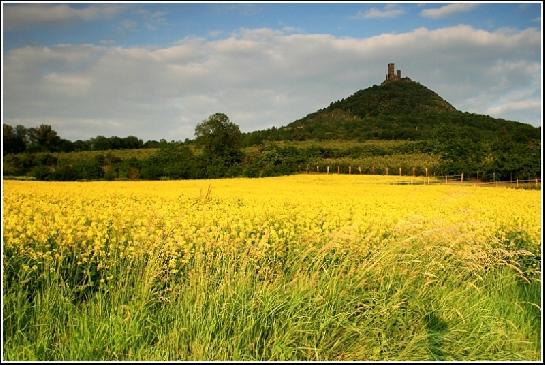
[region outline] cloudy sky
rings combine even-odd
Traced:
[[[541,64],[542,8],[540,3],[353,3],[337,4],[223,3],[201,4],[175,3],[74,3],[24,4],[2,2],[3,51],[3,122],[35,126],[42,123],[51,124],[61,136],[72,140],[100,135],[137,136],[145,140],[163,138],[176,140],[193,137],[195,125],[215,112],[224,112],[245,131],[284,125],[359,90],[383,82],[388,62],[394,62],[403,74],[435,91],[460,110],[541,125]]]

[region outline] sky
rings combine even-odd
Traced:
[[[541,126],[542,48],[542,6],[540,2],[517,3],[378,3],[88,3],[16,3],[2,2],[2,100],[3,122],[13,125],[20,124],[28,127],[49,124],[64,138],[72,140],[103,136],[136,136],[144,140],[181,140],[194,137],[195,125],[217,111],[227,114],[244,132],[285,125],[331,103],[384,80],[388,63],[394,63],[403,75],[432,89],[459,110]]]

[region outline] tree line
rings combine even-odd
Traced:
[[[90,154],[76,160],[64,160],[55,155],[63,141],[49,126],[25,129],[16,127],[4,134],[4,176],[31,176],[41,180],[114,179],[163,179],[214,178],[244,176],[252,177],[284,175],[306,171],[311,166],[328,164],[329,161],[340,161],[336,163],[342,171],[348,171],[350,162],[342,161],[371,161],[370,166],[363,166],[363,173],[384,173],[387,167],[391,173],[403,166],[404,171],[414,169],[420,175],[429,167],[429,174],[445,175],[470,174],[485,180],[533,179],[541,174],[541,144],[539,140],[524,138],[520,135],[498,134],[492,138],[482,140],[472,129],[453,125],[440,131],[431,140],[411,141],[394,146],[382,145],[365,145],[342,148],[326,148],[318,144],[305,148],[283,147],[265,139],[251,149],[244,149],[246,136],[224,113],[215,113],[195,127],[195,140],[180,142],[162,140],[148,145],[156,148],[154,153],[122,159],[110,151],[104,153]],[[119,138],[98,136],[87,141],[90,150],[99,151],[133,148],[145,148],[146,144],[134,137]],[[13,140],[21,137],[25,146],[23,153],[6,153],[6,140],[11,143],[8,149],[14,146]],[[437,157],[438,163],[430,168],[429,156]],[[410,156],[423,156],[420,160],[412,161]],[[354,172],[358,166],[351,166]],[[383,156],[393,156],[385,160]]]
[[[113,136],[111,137],[99,136],[85,140],[81,140],[71,141],[60,137],[56,131],[52,129],[51,125],[43,124],[37,127],[32,127],[28,128],[22,125],[17,125],[14,127],[4,122],[3,127],[3,132],[2,147],[4,155],[13,153],[34,152],[63,152],[86,151],[101,151],[115,149],[129,149],[156,148],[162,143],[166,143],[165,140],[158,141],[150,140],[144,143],[143,140],[133,136],[121,137]]]

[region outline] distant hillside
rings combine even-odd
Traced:
[[[387,81],[359,91],[348,97],[331,103],[330,105],[282,127],[246,133],[244,139],[245,145],[258,144],[265,140],[297,140],[316,139],[320,140],[339,139],[359,140],[378,139],[419,140],[433,139],[447,130],[461,130],[461,133],[479,138],[493,138],[499,134],[508,135],[518,140],[540,139],[540,130],[528,124],[493,118],[489,116],[462,112],[457,110],[449,103],[432,90],[408,78],[399,80]]]
[[[348,98],[337,101],[324,110],[332,110],[339,109],[350,113],[361,118],[370,117],[374,117],[382,115],[400,115],[417,114],[435,112],[452,112],[456,110],[453,106],[443,99],[436,93],[417,82],[412,81],[408,78],[404,78],[396,81],[386,81],[381,85],[375,85],[369,88],[357,92]]]

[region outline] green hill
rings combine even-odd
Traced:
[[[480,139],[491,139],[500,135],[509,136],[517,140],[540,139],[540,130],[528,124],[493,118],[489,116],[463,112],[456,109],[436,93],[423,85],[407,78],[401,80],[389,81],[359,91],[348,97],[331,103],[330,105],[282,127],[245,133],[244,142],[247,146],[261,143],[266,140],[305,140],[309,139],[322,140],[336,139],[357,140],[381,139],[416,140],[426,140],[433,139],[447,131],[455,131]]]
[[[534,178],[541,174],[541,129],[528,124],[460,111],[427,87],[408,78],[403,78],[384,82],[356,92],[349,97],[333,102],[328,106],[284,126],[246,133],[243,140],[244,146],[260,146],[268,143],[313,141],[313,148],[303,150],[312,155],[312,162],[327,164],[352,165],[360,164],[373,166],[420,168],[432,167],[442,174],[459,174],[463,171],[479,177],[508,179],[527,177]],[[392,149],[361,147],[353,148],[354,142],[381,141],[417,142],[417,144],[401,144]],[[334,141],[341,149],[333,150],[324,147],[325,141]]]
[[[331,104],[326,110],[332,110],[339,109],[350,113],[361,118],[368,117],[375,117],[381,115],[401,115],[416,114],[434,112],[452,112],[456,110],[453,106],[443,99],[437,94],[419,83],[413,81],[408,78],[404,78],[396,81],[386,81],[381,85],[375,85],[369,88],[357,92],[348,98],[337,101]]]

